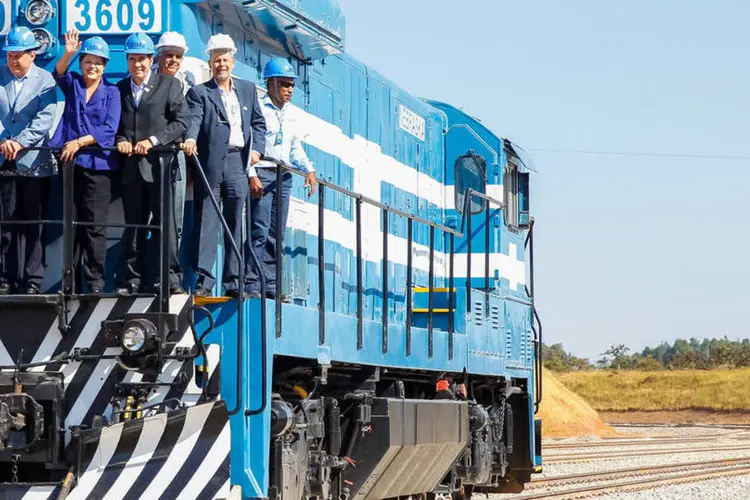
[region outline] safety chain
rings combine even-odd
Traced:
[[[14,483],[18,483],[18,461],[22,455],[18,454],[13,454],[11,458],[12,462],[12,482]]]

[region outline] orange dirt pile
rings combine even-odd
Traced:
[[[567,437],[591,435],[600,437],[618,435],[615,431],[603,421],[597,412],[579,396],[563,386],[549,371],[543,369],[543,397],[537,417],[542,419],[542,433],[544,437]]]

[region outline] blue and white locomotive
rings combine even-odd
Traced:
[[[68,293],[70,234],[74,228],[64,172],[58,181],[47,231],[47,281],[44,295],[0,297],[0,494],[3,498],[146,499],[260,498],[379,499],[413,496],[452,496],[519,491],[541,467],[541,421],[534,418],[541,396],[541,327],[533,302],[533,220],[529,211],[530,163],[522,149],[450,104],[418,99],[344,52],[344,17],[335,0],[0,0],[2,35],[17,23],[31,28],[41,45],[35,63],[53,69],[62,36],[70,28],[106,38],[112,52],[106,76],[114,81],[126,75],[124,40],[134,30],[157,37],[166,30],[180,31],[190,46],[184,63],[199,83],[211,77],[203,52],[210,34],[228,33],[238,45],[236,75],[262,84],[261,69],[274,56],[288,57],[301,79],[293,100],[304,116],[305,146],[322,182],[318,193],[309,198],[298,180],[295,184],[280,263],[283,290],[292,301],[220,297],[207,298],[163,293],[122,297],[112,294]],[[112,200],[109,263],[118,255],[120,199]],[[185,249],[193,245],[189,215],[183,235]]]

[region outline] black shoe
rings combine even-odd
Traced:
[[[203,286],[199,286],[193,291],[193,295],[199,297],[211,297],[213,292],[209,289]]]
[[[117,288],[115,293],[118,295],[126,295],[137,294],[140,288],[136,285],[130,284],[126,284],[128,285],[122,285]]]
[[[87,293],[94,294],[99,294],[103,293],[103,286],[97,283],[93,283],[88,285],[87,289]]]
[[[9,283],[0,283],[0,295],[9,295],[11,292],[11,287]]]
[[[282,303],[290,303],[291,299],[289,295],[287,294],[281,293],[280,298]],[[275,292],[267,292],[265,297],[272,300],[276,300],[276,296]]]
[[[36,295],[41,293],[39,285],[31,283],[26,290],[26,294],[29,295]]]
[[[245,292],[245,297],[249,299],[261,298],[261,295],[259,291],[253,291],[251,292]]]
[[[233,298],[238,298],[242,295],[245,298],[247,298],[249,294],[246,292],[242,292],[238,289],[230,289],[225,291],[225,295],[228,297]]]
[[[182,286],[178,283],[170,285],[170,294],[174,295],[179,294],[185,294],[186,292]]]

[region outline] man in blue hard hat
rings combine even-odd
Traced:
[[[55,117],[56,111],[55,81],[50,73],[34,65],[38,44],[33,33],[27,27],[14,27],[7,35],[3,48],[8,64],[0,69],[0,85],[6,90],[0,93],[0,184],[0,296],[18,292],[30,294],[40,293],[44,275],[44,259],[43,228],[42,224],[2,225],[2,220],[44,220],[46,204],[49,194],[49,178],[56,170],[54,160],[49,151],[28,151],[27,148],[46,146]]]
[[[247,216],[248,232],[251,236],[246,244],[246,289],[251,297],[260,297],[259,278],[255,272],[249,257],[250,244],[260,261],[265,276],[267,298],[275,299],[281,285],[276,283],[276,246],[281,245],[288,215],[290,194],[293,182],[292,173],[287,171],[283,174],[281,187],[276,185],[276,174],[274,164],[261,161],[256,166],[257,175],[263,186],[262,196],[251,198]],[[291,64],[284,58],[274,58],[265,65],[263,77],[266,82],[267,92],[260,100],[266,123],[265,155],[297,168],[306,174],[304,184],[309,190],[309,197],[315,192],[317,183],[314,167],[304,151],[301,140],[304,133],[304,117],[300,110],[292,106],[290,102],[298,76]],[[277,228],[276,197],[281,197],[281,212]],[[285,303],[290,298],[284,293],[281,297]]]
[[[169,146],[182,141],[190,119],[189,110],[184,98],[180,81],[173,77],[152,71],[155,49],[152,39],[143,33],[135,33],[126,40],[125,47],[129,76],[117,83],[121,97],[121,121],[115,142],[118,150],[123,157],[122,174],[124,215],[126,224],[159,225],[161,221],[161,170],[163,164],[167,170],[167,181],[173,183],[172,168],[173,155],[152,152],[153,146]],[[123,233],[123,246],[121,260],[116,279],[117,292],[121,294],[137,293],[146,287],[147,274],[158,275],[156,271],[160,262],[158,248],[160,239],[157,231],[152,232],[152,237],[147,241],[148,229],[128,227]],[[171,294],[184,293],[181,283],[182,272],[177,255],[177,240],[174,219],[170,216],[171,222],[166,229],[169,233],[169,288]],[[151,246],[147,252],[146,243]]]
[[[216,34],[208,40],[206,51],[213,76],[211,80],[188,90],[187,97],[192,113],[192,120],[183,148],[187,156],[197,154],[211,188],[209,193],[200,181],[195,183],[197,233],[200,243],[193,257],[198,278],[194,295],[211,296],[216,280],[212,272],[217,256],[218,236],[221,232],[221,225],[210,199],[211,191],[223,207],[223,214],[238,249],[242,249],[243,212],[249,191],[258,195],[262,189],[253,168],[265,146],[265,123],[253,82],[233,77],[236,48],[234,41],[227,34]],[[239,262],[225,234],[223,274],[222,279],[226,295],[236,297],[242,295],[243,281]]]

